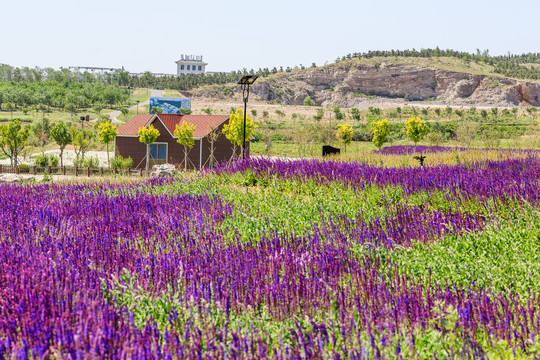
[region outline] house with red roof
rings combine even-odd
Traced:
[[[233,154],[233,146],[223,133],[223,127],[229,120],[229,115],[193,115],[161,114],[139,114],[120,126],[115,141],[115,154],[126,158],[131,156],[135,168],[142,169],[151,169],[153,165],[157,165],[166,163],[174,165],[179,168],[184,168],[184,147],[177,142],[177,138],[174,134],[175,128],[185,122],[195,125],[194,137],[195,143],[188,155],[188,169],[207,167],[211,164],[230,160]],[[152,124],[158,130],[160,134],[154,143],[147,145],[139,141],[138,130],[142,127],[147,127]],[[211,143],[208,136],[213,131],[219,133],[219,137],[213,144],[214,149],[213,160],[211,156]]]

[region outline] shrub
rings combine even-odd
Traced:
[[[133,161],[131,157],[129,157],[125,158],[120,155],[116,155],[111,161],[111,167],[117,169],[123,169],[132,168],[133,166]]]
[[[315,101],[309,96],[308,96],[304,98],[303,103],[304,106],[313,106],[315,105]]]
[[[317,114],[313,116],[314,119],[320,121],[324,116],[324,110],[322,108],[318,108],[320,109],[317,109]]]
[[[99,160],[97,156],[85,158],[78,157],[73,160],[73,166],[78,167],[86,167],[95,168],[99,167]]]
[[[59,162],[59,158],[56,156],[52,154],[41,154],[34,157],[34,164],[35,166],[44,167],[48,166],[57,167]]]
[[[285,117],[285,113],[283,111],[279,110],[275,110],[275,113],[280,117]]]

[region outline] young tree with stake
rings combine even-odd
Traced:
[[[353,129],[351,125],[347,123],[342,123],[344,124],[339,124],[337,125],[338,129],[337,134],[338,139],[343,143],[345,147],[345,151],[344,151],[346,154],[346,148],[347,144],[351,143],[353,136]]]
[[[174,134],[177,138],[177,142],[184,147],[184,160],[185,170],[187,170],[188,155],[189,151],[193,146],[195,142],[193,138],[194,131],[196,130],[196,126],[194,124],[183,122],[180,127],[178,124],[175,129]]]
[[[138,133],[139,137],[139,141],[147,145],[147,146],[152,143],[158,138],[160,134],[158,130],[151,124],[147,127],[143,127],[139,128]],[[146,159],[146,169],[147,171],[149,167],[148,156],[148,151],[147,154],[143,160]]]
[[[381,162],[382,164],[382,157],[380,151],[382,147],[387,140],[387,136],[389,135],[390,131],[389,127],[389,123],[387,119],[382,119],[377,121],[373,121],[371,124],[371,130],[373,133],[373,137],[372,141],[374,145],[378,148]]]
[[[108,145],[118,134],[117,126],[112,124],[111,121],[107,121],[100,124],[98,128],[98,135],[100,143],[106,144],[107,157],[108,161],[108,165],[110,168],[110,158]]]
[[[243,148],[244,130],[244,121],[243,112],[239,107],[235,113],[231,111],[229,122],[223,126],[223,132],[228,140],[233,144],[233,154],[231,159],[235,157],[237,145]],[[253,135],[257,127],[257,126],[253,121],[250,116],[246,116],[246,128],[245,138],[248,142]]]

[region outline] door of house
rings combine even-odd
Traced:
[[[168,149],[168,143],[153,143],[149,145],[149,168],[151,169],[154,165],[158,165],[167,163]]]

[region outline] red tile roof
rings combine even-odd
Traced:
[[[120,126],[118,129],[118,136],[138,136],[137,133],[140,127],[144,127],[147,123],[154,115],[152,114],[139,114]]]
[[[215,128],[228,119],[229,115],[188,115],[166,114],[157,114],[158,120],[153,120],[156,121],[160,120],[173,135],[176,125],[180,125],[184,122],[190,123],[195,125],[196,129],[193,137],[198,138],[204,137],[209,133],[211,128]],[[137,136],[138,129],[144,126],[155,116],[152,114],[139,114],[118,128],[118,136]]]

